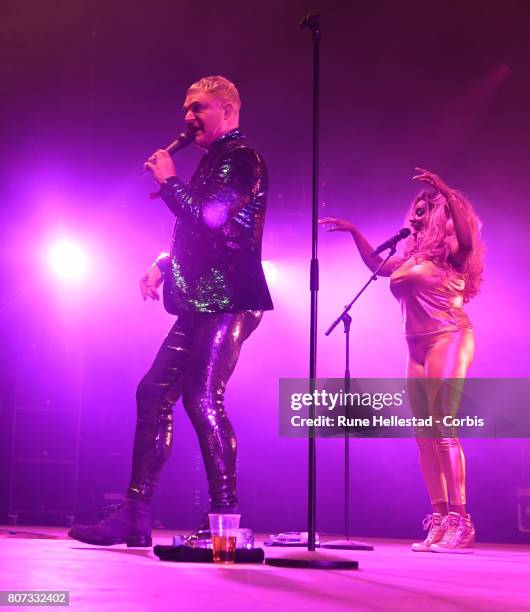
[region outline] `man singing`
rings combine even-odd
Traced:
[[[144,163],[160,187],[160,196],[175,215],[175,225],[170,255],[162,254],[140,281],[143,298],[159,299],[158,289],[163,282],[164,309],[177,316],[150,369],[137,388],[137,421],[132,460],[132,473],[125,501],[93,526],[74,525],[69,533],[71,537],[90,544],[107,545],[125,543],[129,546],[151,546],[150,504],[163,466],[170,452],[173,435],[172,408],[180,397],[198,436],[209,484],[210,512],[225,513],[238,512],[236,481],[236,437],[223,405],[225,387],[236,365],[242,345],[259,323],[264,311],[273,307],[261,264],[261,244],[265,213],[268,181],[264,160],[245,140],[239,128],[240,97],[235,85],[222,76],[205,77],[189,87],[184,103],[185,121],[195,144],[206,151],[188,185],[177,178],[174,163],[166,150],[159,149]],[[203,525],[192,538],[208,537],[207,526]]]

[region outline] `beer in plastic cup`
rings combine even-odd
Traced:
[[[210,529],[212,537],[213,557],[214,563],[231,564],[235,563],[235,556],[237,536],[241,514],[227,514],[209,513],[209,519]]]

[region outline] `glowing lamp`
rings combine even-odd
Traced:
[[[79,244],[69,240],[62,240],[55,243],[50,249],[48,255],[48,263],[55,276],[64,281],[75,282],[79,281],[85,277],[89,267],[89,260],[87,254]]]
[[[278,277],[278,270],[276,266],[270,261],[264,260],[262,263],[263,270],[268,284],[275,284]]]

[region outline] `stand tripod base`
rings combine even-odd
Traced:
[[[331,569],[338,570],[354,570],[358,569],[358,561],[345,561],[339,560],[319,559],[272,558],[264,560],[269,566],[290,568],[311,569],[323,569],[327,570]]]
[[[307,542],[303,543],[296,543],[292,542],[288,543],[271,543],[270,541],[266,541],[263,545],[271,547],[294,548],[307,548]],[[316,543],[318,544],[315,544],[316,548],[320,548],[320,544]]]
[[[358,569],[358,562],[353,560],[341,558],[337,554],[330,551],[325,551],[321,549],[317,551],[307,549],[304,551],[290,551],[281,557],[269,557],[265,559],[265,563],[271,566],[289,568],[311,569],[346,570],[354,570]]]
[[[374,546],[361,542],[353,540],[346,539],[344,540],[335,540],[322,544],[321,543],[321,548],[335,549],[340,550],[357,550],[374,551]]]

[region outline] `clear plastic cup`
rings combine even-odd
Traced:
[[[208,515],[212,538],[213,558],[214,563],[229,564],[235,563],[236,544],[241,514],[223,514],[211,513]]]

